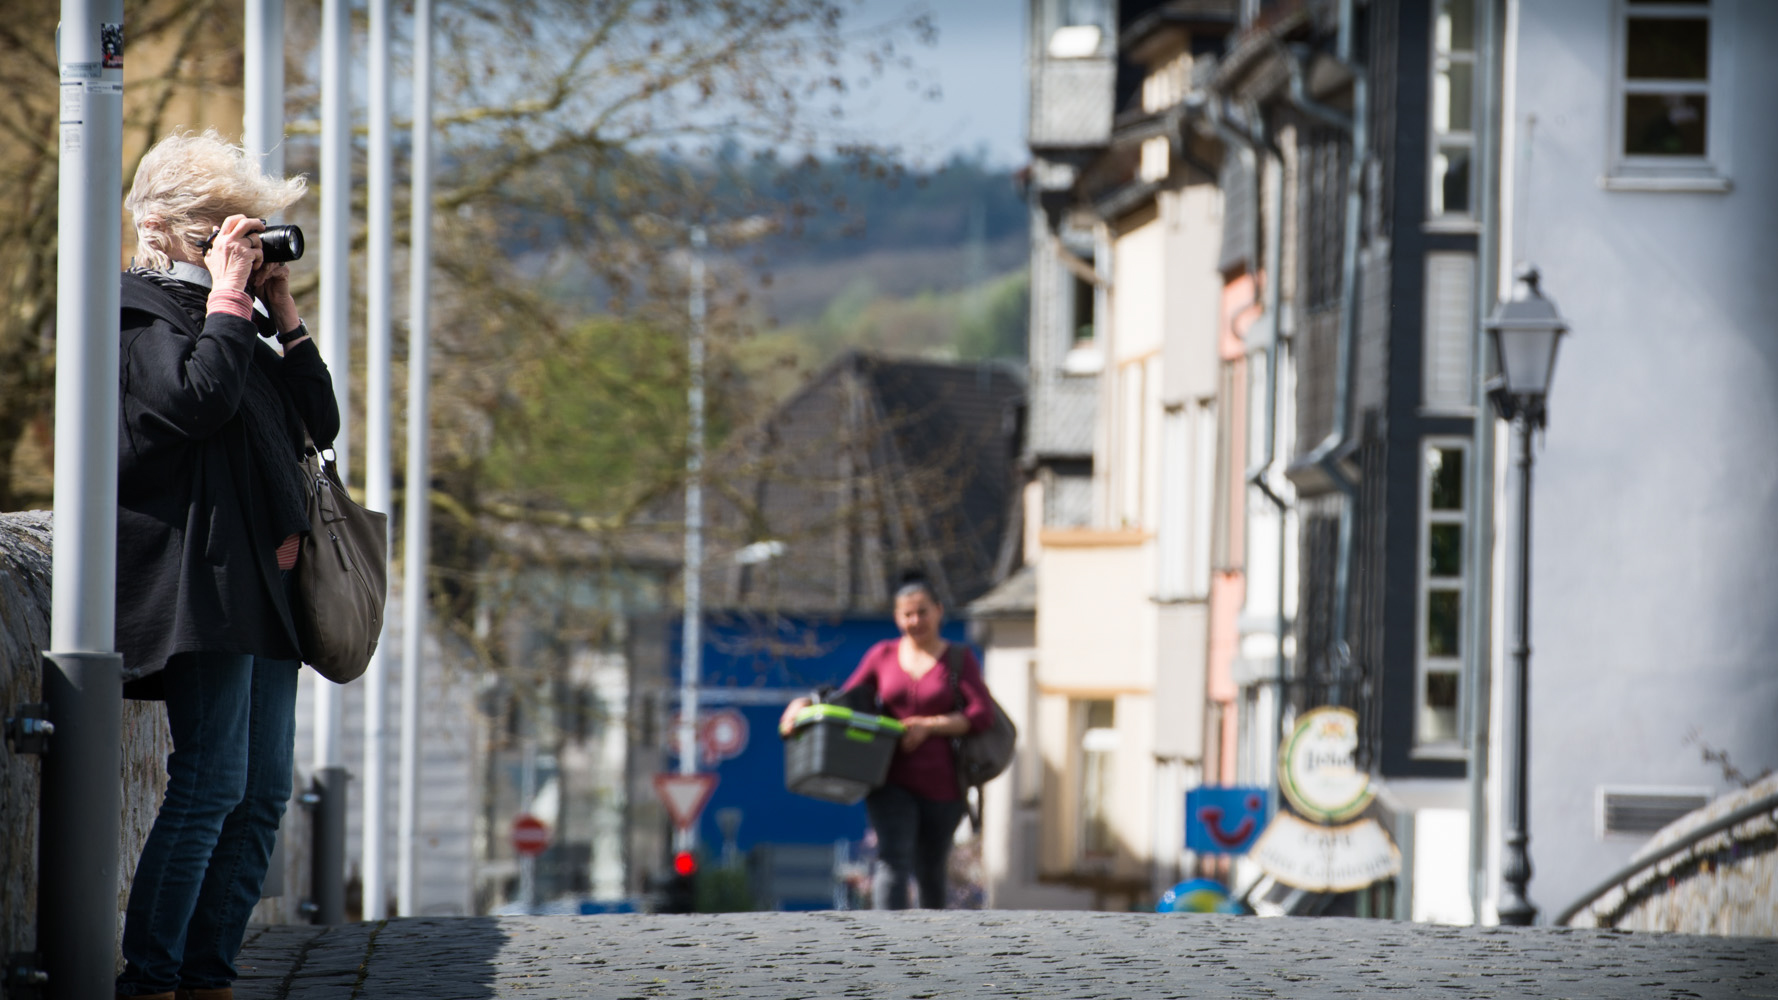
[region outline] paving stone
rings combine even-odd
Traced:
[[[410,918],[332,928],[280,927],[254,929],[240,958],[239,1000],[286,1000],[419,997],[677,1000],[696,997],[778,1000],[806,997],[959,998],[1002,997],[1132,1000],[1196,997],[1511,997],[1616,1000],[1627,998],[1778,998],[1778,940],[1535,928],[1457,928],[1345,919],[1261,919],[1224,916],[990,911],[645,916]]]

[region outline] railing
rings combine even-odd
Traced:
[[[1741,824],[1778,811],[1778,792],[1774,792],[1701,826],[1655,852],[1631,863],[1611,875],[1560,912],[1553,920],[1554,925],[1564,925],[1612,891],[1621,887],[1628,897],[1632,890],[1630,883],[1635,877],[1690,849],[1705,840]]]

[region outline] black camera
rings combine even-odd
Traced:
[[[260,233],[263,262],[268,263],[283,263],[298,260],[304,255],[305,244],[301,228],[295,225],[266,226]],[[207,254],[220,231],[219,227],[197,246],[199,254]]]
[[[260,234],[264,262],[269,263],[280,263],[298,260],[304,255],[304,237],[300,228],[295,225],[267,226]]]

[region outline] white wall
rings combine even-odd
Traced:
[[[1555,370],[1547,442],[1540,442],[1535,470],[1531,698],[1531,897],[1546,919],[1627,859],[1644,840],[1596,835],[1594,801],[1599,784],[1726,787],[1720,768],[1702,761],[1692,733],[1751,773],[1778,765],[1778,461],[1778,173],[1778,60],[1778,5],[1758,0],[1718,0],[1710,6],[1727,22],[1711,57],[1728,86],[1713,97],[1732,117],[1728,193],[1628,192],[1602,187],[1608,152],[1614,4],[1606,0],[1518,4],[1507,200],[1514,228],[1502,264],[1529,257],[1542,267],[1545,288],[1573,327]]]

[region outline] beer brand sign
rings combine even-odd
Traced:
[[[1355,756],[1358,741],[1357,714],[1350,709],[1329,706],[1313,709],[1301,716],[1280,752],[1280,787],[1287,800],[1306,817],[1324,823],[1336,823],[1359,814],[1369,804],[1375,792],[1370,788],[1370,776],[1356,767]]]

